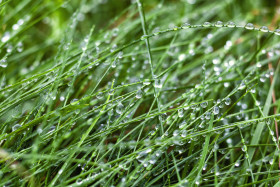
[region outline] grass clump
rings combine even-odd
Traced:
[[[279,140],[278,136],[279,110],[279,74],[280,40],[278,1],[251,1],[241,2],[232,0],[222,1],[178,0],[170,2],[162,0],[142,1],[118,1],[94,0],[70,1],[24,0],[20,1],[2,0],[0,6],[1,37],[0,51],[0,186],[215,186],[267,186],[279,184]]]

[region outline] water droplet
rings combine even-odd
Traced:
[[[280,29],[276,29],[274,32],[275,35],[280,35]]]
[[[99,92],[96,96],[97,99],[102,99],[103,98],[103,94],[105,93]]]
[[[5,32],[2,38],[1,39],[2,42],[5,43],[10,39],[10,33],[9,32]]]
[[[243,82],[239,85],[238,89],[240,90],[244,90],[246,87],[245,83]]]
[[[116,112],[121,115],[122,114],[124,109],[124,105],[120,102],[120,104],[119,102],[116,108]]]
[[[141,38],[141,40],[144,40],[148,38],[148,35],[143,35]]]
[[[182,130],[181,135],[181,137],[185,138],[187,135],[187,131],[186,130]]]
[[[248,23],[245,25],[245,29],[249,30],[253,30],[255,28],[253,24],[252,23]]]
[[[17,124],[12,127],[12,131],[15,131],[21,127],[23,126],[19,124]]]
[[[155,79],[154,87],[157,88],[162,88],[162,84],[160,79]]]
[[[241,149],[244,153],[245,152],[247,151],[247,146],[245,145],[243,145]]]
[[[1,59],[0,62],[0,67],[5,68],[6,68],[8,64],[7,65],[7,60],[5,59]]]
[[[218,20],[215,24],[216,27],[222,27],[223,26],[223,22],[219,21]]]
[[[179,109],[178,112],[178,117],[182,118],[184,115],[183,111],[184,113],[183,109]]]
[[[118,60],[114,60],[112,63],[111,67],[113,68],[117,68],[116,67],[117,62],[116,61]]]
[[[136,93],[136,98],[138,99],[142,98],[143,93],[142,90],[138,90]]]
[[[235,23],[231,21],[230,21],[225,25],[230,28],[236,27]]]
[[[239,167],[240,165],[240,161],[239,160],[235,163],[235,167]]]
[[[150,85],[151,81],[148,79],[146,79],[143,81],[143,85]]]
[[[213,151],[217,151],[219,149],[219,145],[215,143],[213,149]]]
[[[260,29],[260,31],[264,32],[268,32],[269,31],[268,27],[264,26],[263,25]]]
[[[207,101],[202,103],[199,105],[203,108],[206,108],[208,106],[208,102]]]
[[[179,135],[179,131],[177,130],[176,129],[173,133],[173,136],[178,136]]]
[[[186,59],[186,55],[185,54],[181,54],[178,56],[178,60],[181,61],[185,60]]]
[[[214,116],[215,115],[219,114],[219,107],[215,106],[213,109]]]
[[[76,184],[79,185],[81,185],[83,182],[81,178],[80,178],[76,180]]]
[[[61,175],[63,171],[61,168],[58,172],[59,175]]]
[[[230,105],[231,103],[231,99],[229,97],[225,99],[225,103],[226,105]]]
[[[183,23],[182,26],[183,29],[190,28],[192,26],[188,23]]]
[[[204,22],[203,27],[209,27],[213,25],[209,22]]]

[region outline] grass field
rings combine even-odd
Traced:
[[[280,40],[280,0],[215,0],[211,1],[197,0],[43,0],[0,0],[0,186],[10,187],[27,186],[107,186],[111,187],[144,186],[280,186],[280,158],[278,125],[280,118],[280,80],[279,76]]]

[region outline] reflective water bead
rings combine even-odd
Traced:
[[[183,109],[179,109],[178,112],[178,117],[182,118],[184,116]]]
[[[231,99],[230,98],[226,98],[225,100],[225,104],[228,105],[232,104],[231,103]]]
[[[19,124],[17,124],[12,127],[12,131],[15,131],[21,127],[23,126]]]
[[[143,81],[143,85],[150,85],[151,81],[148,79],[146,79]]]
[[[142,98],[143,93],[142,90],[138,90],[136,93],[136,98],[138,99]]]
[[[203,27],[209,27],[213,25],[209,22],[204,22]]]
[[[244,82],[242,82],[238,88],[240,90],[242,90],[246,88],[246,86]]]
[[[260,31],[264,32],[268,32],[269,31],[268,27],[264,26],[263,25],[260,29]]]
[[[173,133],[173,136],[178,136],[179,135],[179,131],[177,130],[176,129]]]
[[[5,68],[6,68],[8,64],[7,65],[7,60],[5,59],[1,59],[0,62],[0,67]]]
[[[276,29],[274,32],[275,35],[280,35],[280,29]]]
[[[253,30],[255,28],[253,24],[252,23],[248,23],[245,25],[245,29],[249,30]]]
[[[218,20],[215,24],[216,27],[222,27],[223,26],[223,22],[219,21]]]
[[[213,109],[214,116],[215,115],[219,114],[219,107],[215,106]]]
[[[116,112],[121,115],[123,112],[124,106],[121,102],[117,105],[116,110]]]
[[[235,23],[231,21],[229,21],[226,25],[226,26],[231,28],[236,27]]]
[[[203,108],[206,108],[208,106],[208,102],[207,101],[202,103],[199,105]]]
[[[187,135],[187,131],[186,130],[182,130],[181,135],[181,137],[185,138]]]
[[[148,38],[148,35],[143,35],[141,38],[141,40],[144,40]]]
[[[162,88],[162,84],[160,79],[155,79],[154,87],[157,88]]]
[[[2,38],[1,37],[1,41],[4,43],[7,42],[10,38],[10,33],[9,32],[5,32]]]
[[[116,62],[117,64],[116,60],[114,60],[111,66],[112,68],[116,68]]]
[[[181,27],[185,29],[188,28],[190,28],[192,26],[188,23],[183,23]]]
[[[83,182],[81,178],[80,178],[76,180],[76,184],[79,185],[81,185]]]

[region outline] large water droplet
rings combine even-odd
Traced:
[[[231,99],[230,98],[226,98],[225,100],[225,104],[228,105],[232,104],[231,103]]]
[[[138,90],[136,93],[136,98],[138,99],[142,98],[143,93],[142,90]]]
[[[248,23],[245,25],[245,29],[249,30],[253,30],[255,28],[253,24],[252,23]]]
[[[204,22],[203,27],[209,27],[213,25],[209,22]]]
[[[203,108],[206,108],[208,106],[208,102],[207,101],[202,103],[199,105]]]
[[[276,29],[274,32],[275,35],[280,35],[280,29]]]
[[[190,28],[192,26],[188,23],[183,23],[182,26],[182,28],[187,29],[185,28]]]
[[[223,26],[223,22],[219,21],[218,20],[215,24],[215,27],[222,27]]]
[[[155,79],[154,87],[157,88],[162,88],[162,84],[160,79]]]
[[[219,114],[219,107],[215,106],[213,109],[214,116],[215,115]]]
[[[21,127],[23,126],[19,124],[17,124],[12,127],[12,131],[15,131]]]
[[[236,27],[235,23],[231,21],[229,21],[226,26],[230,28]]]
[[[268,27],[264,26],[263,25],[260,29],[260,31],[264,32],[268,32],[269,31]]]
[[[10,38],[10,33],[9,32],[5,32],[2,38],[1,37],[1,41],[4,43],[7,42]]]
[[[119,102],[116,108],[116,112],[121,115],[122,114],[124,109],[124,105],[120,102],[120,104]]]
[[[183,109],[179,109],[178,112],[178,117],[182,118],[184,115],[183,111],[184,113]]]

